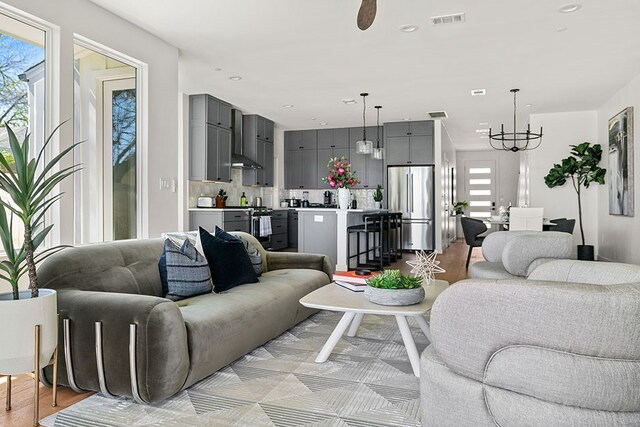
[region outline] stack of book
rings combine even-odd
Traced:
[[[333,281],[338,285],[350,290],[357,292],[363,292],[366,287],[366,280],[381,272],[373,272],[369,274],[365,275],[359,275],[354,271],[348,271],[346,272],[335,272],[333,275]]]

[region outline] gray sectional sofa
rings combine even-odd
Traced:
[[[333,271],[329,259],[323,255],[265,252],[252,235],[236,232],[260,249],[264,270],[257,283],[245,284],[219,294],[210,293],[175,302],[162,298],[162,288],[157,264],[163,249],[163,239],[122,241],[67,249],[47,259],[38,270],[40,287],[57,289],[60,318],[60,383],[78,390],[100,391],[107,395],[130,396],[143,403],[158,402],[194,384],[292,327],[316,312],[299,304],[299,298],[329,283]],[[44,382],[51,379],[51,369],[45,371]]]
[[[431,314],[432,343],[423,353],[421,359],[421,403],[422,425],[438,427],[529,426],[640,426],[640,266],[636,265],[568,260],[547,262],[535,269],[527,279],[485,280],[474,279],[457,282],[442,293],[435,302]]]

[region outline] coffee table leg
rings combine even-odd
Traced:
[[[415,376],[420,378],[419,363],[419,355],[408,324],[406,317],[402,315],[395,315],[398,326],[413,370]]]
[[[349,329],[347,333],[347,336],[352,337],[356,336],[356,335],[361,323],[364,316],[364,313],[356,313],[354,320],[353,320]]]
[[[432,340],[430,329],[430,325],[429,324],[423,316],[424,315],[416,315],[418,316],[414,316],[414,317],[420,328],[431,344]]]
[[[345,312],[343,316],[339,322],[323,347],[315,360],[316,363],[322,363],[326,361],[333,350],[353,320],[356,314],[355,312]]]

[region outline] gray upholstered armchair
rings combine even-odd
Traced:
[[[514,278],[526,278],[537,266],[554,259],[566,259],[570,257],[573,247],[573,238],[571,234],[559,232],[525,231],[500,231],[489,234],[482,243],[482,252],[486,261],[477,262],[471,266],[469,274],[471,278],[501,279]]]
[[[546,263],[533,271],[528,280],[467,280],[456,283],[440,295],[433,306],[431,317],[432,344],[424,351],[421,360],[421,409],[423,426],[520,426],[640,426],[640,266],[623,264],[560,260]]]

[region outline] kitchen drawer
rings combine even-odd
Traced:
[[[270,243],[270,249],[273,250],[279,250],[287,248],[288,244],[287,239],[287,235],[286,233],[284,234],[275,234],[271,236]]]
[[[224,222],[231,221],[249,221],[250,219],[250,214],[248,210],[246,211],[224,211],[223,214],[223,218]]]
[[[271,222],[272,228],[272,233],[275,234],[287,233],[288,228],[287,225],[287,218],[277,219],[272,218]]]
[[[223,225],[224,225],[223,229],[228,232],[235,231],[240,231],[248,233],[251,233],[250,221],[246,220],[247,221],[224,221]]]
[[[273,210],[271,215],[273,220],[274,219],[287,218],[288,214],[288,210]]]

